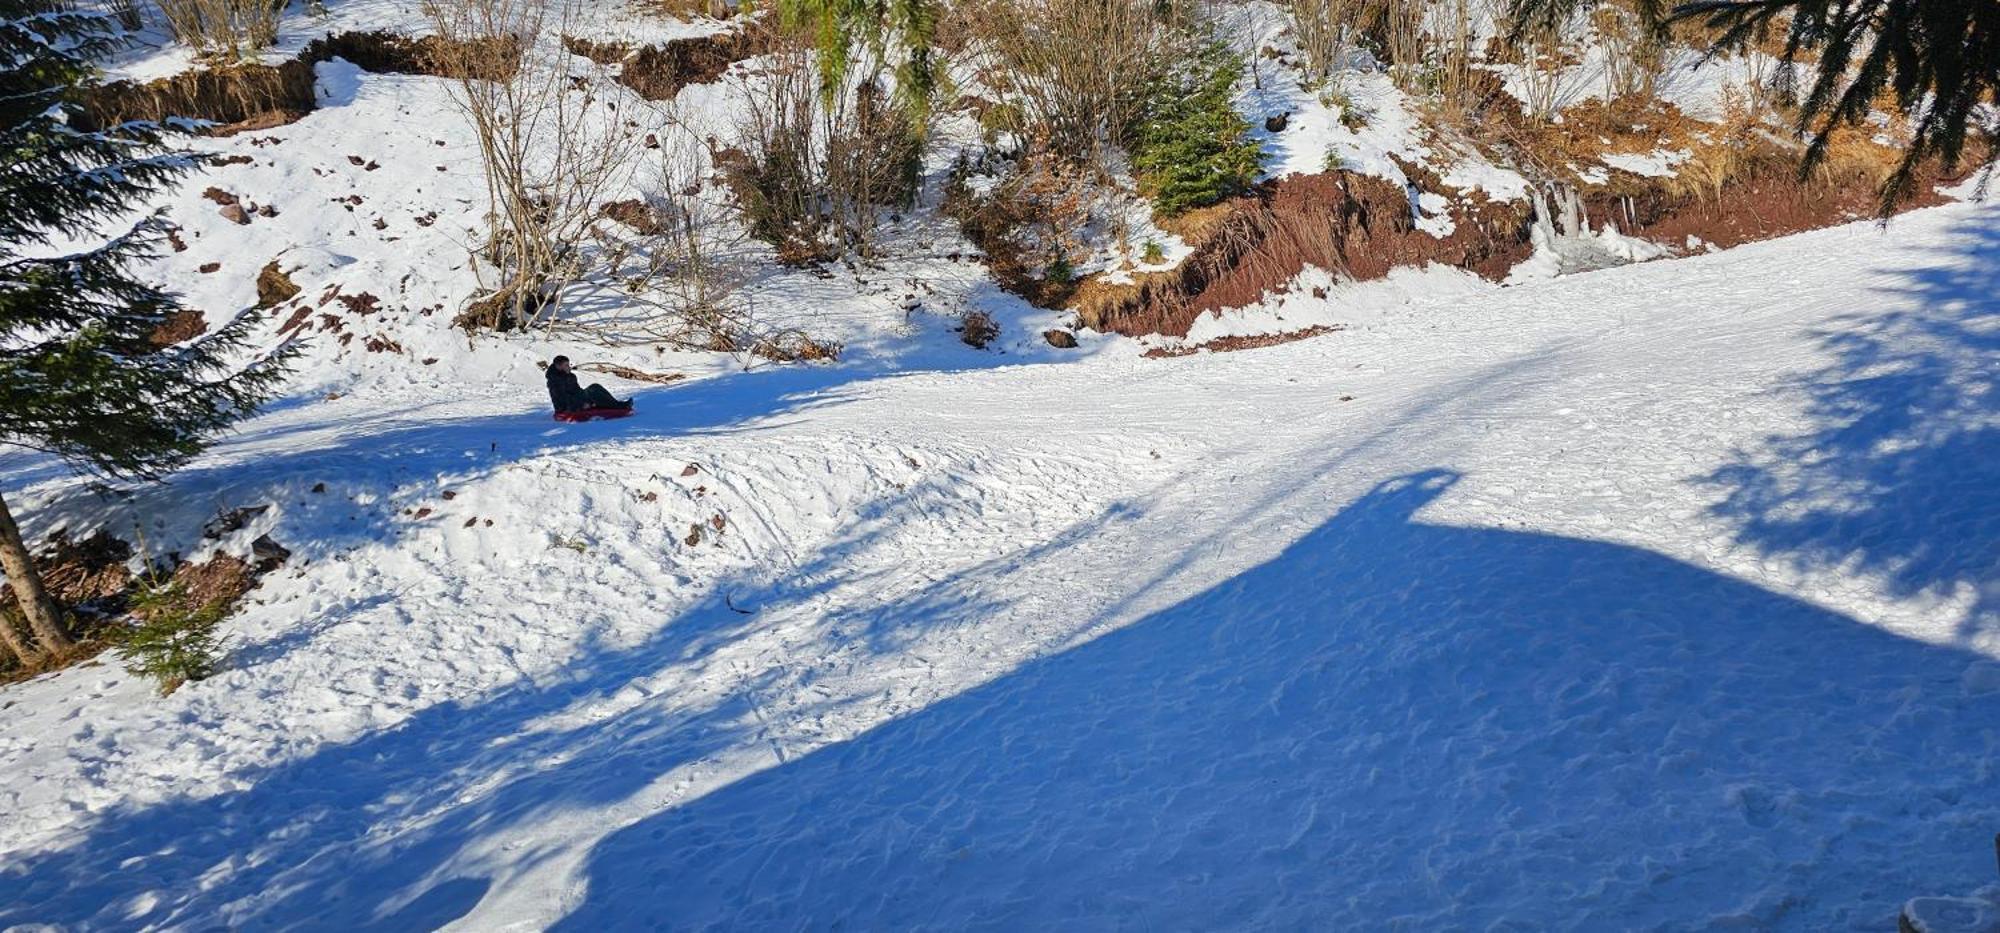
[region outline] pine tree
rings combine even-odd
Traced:
[[[1677,7],[1673,18],[1695,20],[1722,31],[1714,49],[1738,50],[1766,32],[1782,29],[1786,37],[1780,76],[1790,76],[1790,65],[1809,53],[1817,56],[1809,89],[1800,99],[1800,128],[1813,135],[1801,170],[1809,170],[1823,160],[1833,130],[1865,120],[1885,91],[1912,120],[1912,138],[1900,164],[1881,189],[1883,215],[1915,193],[1919,169],[1934,157],[1946,174],[1957,170],[1966,160],[1968,141],[1980,150],[1977,163],[1989,175],[2000,156],[2000,129],[1990,108],[2000,108],[2000,0],[1701,0]]]
[[[1697,21],[1718,32],[1709,54],[1741,51],[1762,36],[1778,33],[1785,35],[1780,78],[1789,79],[1797,62],[1811,75],[1809,88],[1799,99],[1798,129],[1811,137],[1800,170],[1808,173],[1823,160],[1835,130],[1865,120],[1885,91],[1912,121],[1912,138],[1901,162],[1880,190],[1883,216],[1915,193],[1919,170],[1934,158],[1946,174],[1974,166],[1990,175],[2000,160],[2000,128],[1992,111],[2000,106],[2000,0],[1695,0],[1667,9],[1665,0],[1636,0],[1636,7],[1662,31],[1672,22]],[[1513,15],[1515,32],[1561,23],[1599,0],[1514,0]]]
[[[231,363],[245,347],[253,320],[245,314],[191,341],[164,347],[154,338],[169,315],[182,309],[175,295],[135,278],[132,266],[150,257],[163,230],[157,217],[141,220],[92,250],[54,255],[54,235],[83,240],[199,164],[199,157],[168,147],[169,136],[197,128],[191,123],[130,122],[90,132],[78,128],[78,99],[95,78],[91,62],[115,46],[118,35],[105,17],[41,0],[0,0],[0,442],[47,451],[79,469],[112,477],[155,478],[202,450],[207,437],[251,411],[282,378],[283,354],[267,355],[239,369]],[[57,608],[42,586],[16,523],[0,497],[0,564],[42,651],[61,653],[73,643]],[[0,620],[0,635],[24,662],[36,654],[6,620]]]

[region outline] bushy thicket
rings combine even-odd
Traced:
[[[1149,93],[1159,79],[1192,51],[1196,26],[1183,4],[1150,0],[974,0],[965,6],[968,26],[983,49],[990,50],[995,67],[981,76],[1007,99],[994,113],[1008,115],[1037,152],[1080,163],[1096,161],[1110,148],[1128,145]]]
[[[865,254],[884,209],[908,205],[916,194],[925,131],[923,116],[888,94],[873,77],[852,78],[829,97],[823,90],[815,62],[796,51],[779,57],[754,86],[738,127],[742,149],[724,155],[720,161],[752,235],[773,245],[784,261],[798,263],[825,261],[849,254]]]
[[[1175,66],[1151,91],[1133,135],[1132,166],[1140,187],[1162,215],[1173,216],[1245,192],[1260,170],[1260,147],[1247,136],[1249,126],[1233,106],[1234,87],[1243,70],[1243,60],[1219,44],[1209,44],[1192,58]]]

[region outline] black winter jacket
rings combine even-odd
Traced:
[[[546,371],[546,381],[552,403],[556,412],[570,412],[583,410],[588,407],[584,392],[573,372],[564,372],[551,367]]]

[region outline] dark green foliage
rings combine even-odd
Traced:
[[[1044,272],[1044,280],[1059,286],[1067,286],[1075,281],[1075,272],[1067,257],[1058,253],[1047,265]]]
[[[177,581],[153,579],[143,582],[130,600],[139,624],[119,635],[118,649],[129,672],[155,680],[164,696],[186,682],[204,679],[218,670],[221,657],[221,640],[214,630],[228,609],[224,600],[217,599],[200,606],[193,606],[185,587]]]
[[[1172,70],[1152,88],[1133,136],[1132,163],[1140,187],[1162,215],[1173,216],[1245,192],[1260,170],[1260,147],[1247,137],[1249,126],[1233,107],[1233,88],[1244,67],[1241,58],[1219,44],[1211,44]]]
[[[1786,39],[1782,57],[1788,64],[1818,58],[1804,69],[1813,76],[1799,101],[1799,129],[1812,137],[1801,170],[1808,172],[1823,160],[1834,129],[1864,120],[1885,90],[1912,120],[1913,136],[1902,162],[1881,189],[1884,215],[1915,192],[1918,168],[1934,157],[1948,173],[1972,160],[1990,172],[2000,157],[2000,135],[1987,108],[2000,106],[2000,3],[1995,0],[1696,0],[1665,12],[1663,0],[1642,0],[1639,9],[1660,29],[1669,21],[1698,21],[1721,32],[1710,54],[1742,50],[1762,36],[1782,33]],[[1561,23],[1598,0],[1514,0],[1515,31]],[[1795,94],[1797,89],[1782,84],[1779,90]],[[1793,69],[1782,68],[1778,75],[1788,78]]]
[[[77,98],[92,79],[89,57],[107,51],[112,41],[107,19],[94,14],[61,11],[36,0],[0,0],[0,441],[48,450],[86,468],[117,476],[154,476],[173,468],[201,449],[206,436],[232,423],[266,397],[280,375],[281,359],[267,358],[237,372],[228,361],[246,342],[252,320],[241,316],[192,341],[164,348],[152,339],[168,316],[181,309],[177,297],[132,276],[131,266],[151,256],[160,231],[156,220],[144,220],[96,249],[54,257],[21,255],[50,247],[53,233],[86,237],[98,224],[117,217],[197,165],[197,157],[167,148],[166,137],[195,127],[132,121],[91,133],[73,129]]]
[[[1818,61],[1810,87],[1800,99],[1800,128],[1814,135],[1803,166],[1809,170],[1824,157],[1832,130],[1864,120],[1885,90],[1912,120],[1912,141],[1898,168],[1882,188],[1884,214],[1915,193],[1917,168],[1934,157],[1950,172],[1965,158],[1968,139],[1984,147],[1980,162],[1990,170],[2000,156],[2000,138],[1987,107],[2000,106],[2000,0],[1707,0],[1683,5],[1673,13],[1676,19],[1696,19],[1724,31],[1715,48],[1737,49],[1770,30],[1785,29],[1784,61],[1791,63],[1805,53],[1817,53]]]

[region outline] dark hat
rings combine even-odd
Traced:
[[[564,355],[557,355],[551,360],[550,365],[552,366],[560,364],[564,364],[569,362],[569,358]]]

